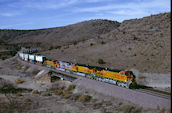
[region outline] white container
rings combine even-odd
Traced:
[[[24,60],[28,61],[29,57],[29,54],[23,54],[24,58]]]
[[[23,59],[24,58],[23,53],[19,52],[19,57]]]
[[[43,62],[45,58],[45,56],[36,56],[36,61],[39,62]]]
[[[29,55],[29,60],[35,60],[35,55]]]

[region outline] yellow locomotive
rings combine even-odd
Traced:
[[[93,66],[89,66],[81,64],[73,64],[72,67],[72,71],[76,72],[80,72],[82,73],[94,75],[93,78],[97,78],[95,79],[107,82],[116,84],[116,85],[128,88],[133,88],[136,83],[134,73],[133,75],[132,71],[127,71],[115,69],[104,68]]]

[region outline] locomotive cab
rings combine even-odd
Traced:
[[[132,71],[126,71],[125,75],[127,76],[127,80],[129,85],[129,88],[133,88],[137,85],[136,84],[135,76]]]

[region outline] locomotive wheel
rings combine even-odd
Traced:
[[[129,89],[134,89],[135,86],[132,82],[129,86]]]
[[[120,86],[120,82],[118,80],[116,83],[117,86]]]

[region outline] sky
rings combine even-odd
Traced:
[[[155,14],[170,12],[170,0],[0,0],[0,29],[39,29],[46,28],[59,27],[80,22],[87,20],[96,19],[106,19],[121,22],[125,20],[132,19],[141,18],[145,16],[149,16]]]

